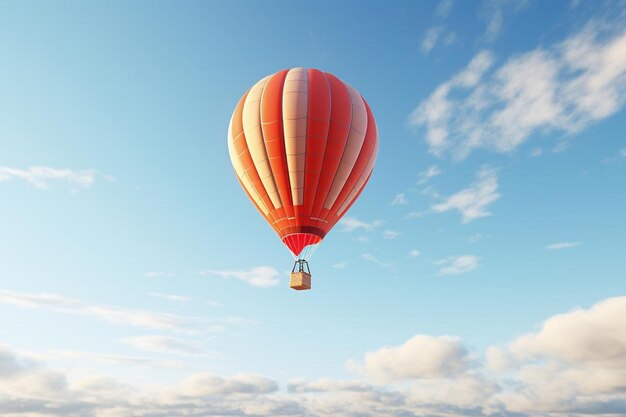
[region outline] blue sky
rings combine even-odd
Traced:
[[[625,294],[626,130],[626,4],[622,1],[438,1],[422,2],[147,2],[10,1],[0,4],[0,364],[0,412],[13,416],[222,415],[367,416],[582,415],[594,412],[625,413],[626,360]],[[231,168],[226,141],[229,117],[242,94],[259,79],[278,70],[300,66],[324,69],[354,86],[370,104],[379,128],[380,151],[372,178],[358,202],[327,237],[311,261],[314,290],[296,293],[288,288],[291,255],[247,199]]]

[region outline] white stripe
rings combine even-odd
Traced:
[[[281,208],[282,205],[270,166],[266,151],[264,140],[261,127],[260,110],[261,97],[264,87],[271,76],[268,76],[255,84],[247,95],[244,105],[242,115],[242,120],[245,137],[253,162],[265,189],[275,209]]]
[[[229,124],[228,135],[228,147],[230,158],[236,174],[241,181],[243,186],[267,217],[269,210],[265,203],[262,199],[259,192],[255,189],[248,176],[245,172],[239,155],[236,154],[236,148],[234,143],[236,139],[243,140],[241,133],[237,138],[232,138],[232,131],[231,127],[232,123],[232,116]]]
[[[304,201],[304,179],[306,154],[308,98],[308,77],[307,70],[303,68],[290,69],[286,76],[283,92],[283,122],[285,147],[293,205],[302,205]]]
[[[324,204],[324,209],[331,209],[337,198],[345,185],[348,178],[355,164],[363,144],[367,127],[367,113],[364,102],[360,95],[354,88],[349,85],[344,83],[349,91],[352,105],[352,114],[351,125],[343,155],[331,187]]]

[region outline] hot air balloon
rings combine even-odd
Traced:
[[[311,274],[307,262],[326,235],[348,210],[362,192],[372,173],[378,150],[378,134],[373,115],[367,103],[355,89],[332,74],[315,69],[295,68],[275,73],[260,80],[245,93],[236,106],[229,125],[228,140],[229,153],[237,178],[249,198],[294,256],[295,261],[291,276],[291,288],[298,290],[311,289]]]

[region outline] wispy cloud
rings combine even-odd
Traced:
[[[614,156],[606,158],[602,161],[605,163],[613,163],[624,158],[626,158],[626,147],[622,149],[618,150]]]
[[[355,217],[344,217],[339,221],[339,225],[343,228],[340,230],[347,232],[351,232],[358,229],[362,229],[368,231],[372,230],[378,227],[384,223],[382,220],[377,220],[370,222],[361,221]]]
[[[61,313],[91,317],[95,319],[114,324],[189,333],[212,332],[222,330],[225,324],[249,323],[249,320],[234,317],[228,318],[222,318],[183,316],[122,307],[88,303],[80,300],[64,297],[60,295],[43,293],[39,294],[22,293],[4,290],[0,290],[0,303],[25,308],[39,309]]]
[[[392,230],[384,230],[383,233],[383,238],[389,240],[397,238],[402,233]]]
[[[428,29],[421,43],[421,48],[424,53],[428,53],[433,49],[440,37],[443,30],[443,26],[433,26]]]
[[[361,255],[361,258],[369,262],[371,262],[383,268],[393,268],[393,264],[391,263],[381,261],[371,253],[365,253]]]
[[[492,215],[486,208],[491,204],[499,199],[501,195],[497,192],[498,188],[497,172],[494,168],[482,167],[478,172],[476,181],[470,186],[450,196],[443,202],[430,207],[435,212],[445,212],[451,210],[458,210],[462,215],[462,223],[468,223],[476,219]]]
[[[342,261],[337,263],[336,263],[331,266],[334,268],[339,269],[343,269],[347,266],[347,262],[346,261]]]
[[[485,0],[481,14],[486,23],[485,33],[484,33],[483,37],[485,41],[490,42],[494,41],[501,32],[504,25],[504,20],[506,15],[514,14],[524,9],[528,5],[529,1],[527,0]]]
[[[204,350],[195,342],[179,338],[157,335],[151,335],[147,336],[139,336],[122,339],[122,342],[131,346],[137,349],[153,352],[164,353],[175,355],[198,355],[215,357],[220,356],[213,352],[208,352]]]
[[[439,17],[443,19],[447,18],[452,10],[454,4],[454,0],[441,0],[437,6],[436,10],[435,12],[437,17]]]
[[[423,102],[414,110],[409,119],[409,123],[414,126],[426,126],[426,140],[433,154],[442,155],[444,151],[452,146],[452,142],[458,142],[455,147],[468,146],[464,143],[469,139],[452,136],[456,134],[460,136],[462,132],[456,132],[457,124],[459,129],[469,122],[462,120],[456,121],[457,116],[455,112],[464,106],[478,106],[468,99],[466,103],[453,101],[449,96],[453,90],[465,90],[475,88],[488,69],[492,66],[494,59],[491,53],[487,51],[483,51],[474,57],[465,69],[456,75],[450,80],[438,86],[428,99]],[[467,151],[461,154],[462,148],[453,150],[458,157],[465,156]],[[471,121],[477,117],[472,116]]]
[[[441,169],[436,165],[431,165],[429,168],[419,174],[418,185],[421,185],[426,183],[427,182],[432,178],[441,174]]]
[[[441,0],[435,11],[434,19],[434,23],[426,32],[420,44],[422,52],[426,54],[430,52],[437,44],[447,46],[451,44],[456,40],[456,33],[450,30],[445,27],[444,22],[452,10],[454,4],[452,0]]]
[[[92,352],[73,350],[47,350],[44,356],[54,356],[74,360],[81,359],[91,363],[95,362],[99,362],[112,365],[135,366],[147,368],[182,368],[183,366],[180,362],[169,360],[156,359],[145,357],[123,355],[119,355],[97,352]]]
[[[36,188],[43,189],[49,189],[52,182],[58,182],[65,183],[82,188],[89,188],[94,184],[96,175],[96,170],[84,170],[58,169],[49,167],[33,166],[26,169],[22,169],[4,166],[6,167],[0,167],[0,182],[14,180],[16,179],[25,181]]]
[[[480,258],[473,255],[463,255],[461,256],[453,256],[436,261],[435,264],[440,266],[438,273],[438,275],[456,275],[469,272],[477,268],[479,264]]]
[[[465,242],[470,244],[475,243],[483,239],[484,237],[484,235],[480,233],[475,233],[472,235],[468,236],[465,238],[464,239]]]
[[[610,116],[622,107],[626,98],[626,34],[622,25],[594,23],[587,24],[582,31],[549,48],[540,48],[513,57],[491,72],[495,59],[490,51],[483,51],[476,55],[465,69],[448,81],[438,86],[427,100],[422,102],[409,117],[409,124],[426,127],[426,140],[432,153],[441,156],[448,154],[457,159],[465,158],[473,149],[485,148],[498,152],[511,153],[536,132],[556,131],[570,135],[579,132],[592,123]]]
[[[422,253],[418,250],[411,250],[409,253],[409,257],[416,258],[414,257],[419,257],[421,254]]]
[[[581,245],[584,242],[580,241],[571,241],[569,242],[560,242],[547,245],[545,248],[550,251],[571,248]]]
[[[406,218],[412,219],[416,218],[420,218],[429,213],[429,211],[425,210],[426,211],[415,210],[410,212],[406,215]]]
[[[238,279],[254,287],[262,287],[264,288],[276,286],[280,283],[279,277],[280,273],[275,268],[268,266],[259,266],[246,270],[239,269],[237,270],[205,270],[200,272],[200,275],[209,277],[213,276],[228,279]]]
[[[408,199],[407,199],[405,194],[403,193],[399,193],[401,194],[397,194],[393,199],[390,204],[391,206],[400,205],[404,205],[408,204]]]
[[[177,302],[182,302],[182,303],[190,301],[190,297],[180,295],[172,294],[166,294],[162,293],[152,292],[150,296],[170,301]]]

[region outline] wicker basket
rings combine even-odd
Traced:
[[[311,289],[311,275],[305,272],[292,272],[290,278],[290,288],[297,290],[306,290]]]

